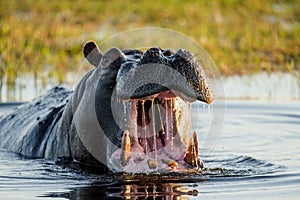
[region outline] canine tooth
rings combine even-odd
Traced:
[[[129,159],[130,155],[130,139],[128,130],[125,130],[122,137],[121,154],[120,158],[121,162],[121,163],[124,167],[127,163]]]
[[[178,163],[176,161],[169,159],[162,159],[162,162],[166,164],[171,168],[173,169],[178,166]]]
[[[188,147],[186,152],[185,161],[189,164],[194,167],[198,167],[199,160],[198,159],[198,140],[196,132],[193,132],[193,134],[188,143]]]
[[[157,162],[157,161],[149,159],[148,160],[148,165],[150,169],[154,169],[157,168],[158,163]]]

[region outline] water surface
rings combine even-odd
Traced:
[[[232,100],[226,102],[226,116],[222,133],[212,151],[201,150],[206,154],[201,156],[205,163],[205,168],[202,172],[190,174],[182,173],[142,175],[107,174],[102,176],[98,171],[80,169],[75,162],[71,165],[62,161],[58,162],[50,160],[38,159],[27,159],[5,151],[0,151],[0,193],[1,199],[145,199],[190,199],[284,199],[297,199],[300,195],[300,102],[296,101],[283,102]],[[203,113],[203,106],[199,104],[193,106],[193,114]],[[0,108],[0,115],[14,106],[4,107],[3,104]],[[205,131],[205,126],[197,122],[201,139],[201,130]]]

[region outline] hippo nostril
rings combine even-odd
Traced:
[[[163,51],[163,55],[167,57],[172,56],[176,53],[174,51],[170,49],[167,49]]]
[[[147,50],[142,57],[140,63],[143,64],[151,64],[149,63],[156,64],[161,64],[170,66],[169,65],[169,61],[164,55],[162,51],[158,48],[151,48]]]
[[[178,49],[176,53],[175,52],[175,56],[178,56],[187,61],[191,61],[194,60],[194,55],[190,52],[184,49]]]

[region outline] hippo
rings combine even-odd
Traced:
[[[190,108],[191,102],[198,101],[210,104],[213,99],[211,91],[207,83],[204,71],[191,52],[183,49],[174,50],[155,47],[144,50],[111,48],[102,54],[95,41],[88,41],[84,46],[82,51],[85,58],[94,68],[85,74],[73,91],[60,86],[55,87],[42,96],[19,106],[9,113],[0,117],[0,148],[31,158],[60,159],[64,158],[85,164],[99,167],[110,171],[136,173],[145,173],[162,170],[180,170],[199,169],[203,168],[203,164],[198,155],[198,141],[196,132],[190,134],[191,121]]]

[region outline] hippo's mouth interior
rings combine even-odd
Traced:
[[[136,118],[137,131],[137,135],[139,144],[143,147],[145,153],[154,151],[158,150],[163,147],[167,146],[170,142],[173,143],[174,138],[178,132],[178,125],[177,123],[179,119],[176,120],[176,111],[175,107],[176,101],[176,96],[172,92],[168,91],[159,94],[155,97],[138,100],[132,101],[132,109],[136,109],[136,115],[135,117],[135,113],[132,117]]]
[[[170,89],[153,95],[137,99],[132,99],[126,103],[129,105],[128,114],[126,118],[125,130],[123,133],[121,148],[115,151],[110,158],[110,162],[116,170],[131,172],[146,172],[154,170],[167,169],[183,169],[203,167],[202,163],[198,158],[198,142],[196,133],[193,133],[192,137],[187,141],[190,129],[190,103],[186,102],[180,97],[175,95]]]

